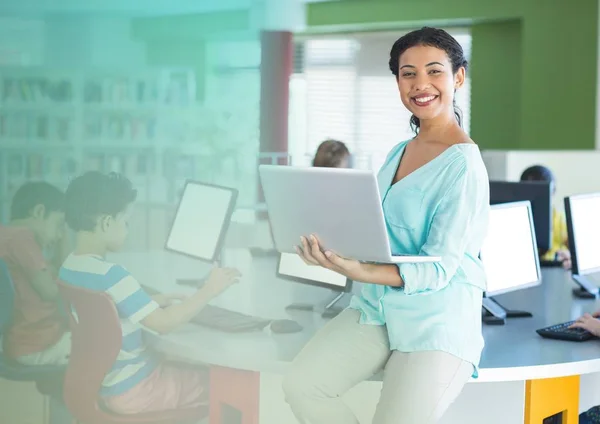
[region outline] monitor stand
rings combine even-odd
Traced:
[[[531,313],[525,311],[509,310],[505,309],[503,306],[493,299],[488,297],[484,297],[482,305],[485,311],[485,315],[481,318],[485,324],[492,325],[504,325],[507,318],[521,318],[532,317]]]
[[[332,300],[320,305],[308,304],[292,304],[287,306],[285,310],[296,310],[317,312],[320,313],[323,318],[332,318],[336,316],[344,310],[345,308],[334,305],[343,298],[346,293],[344,292],[339,292],[332,291],[335,295]]]
[[[576,297],[580,298],[589,299],[594,299],[598,297],[600,291],[597,285],[592,281],[583,275],[573,274],[572,276],[573,280],[581,287],[573,289],[573,293]]]

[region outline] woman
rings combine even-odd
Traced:
[[[471,376],[475,376],[484,342],[481,333],[481,309],[486,276],[478,255],[487,229],[489,210],[489,182],[479,149],[462,129],[460,117],[455,108],[455,91],[463,86],[467,64],[461,46],[444,30],[425,28],[408,34],[397,40],[391,50],[389,66],[396,79],[402,102],[413,114],[411,121],[416,137],[393,148],[380,171],[378,178],[391,246],[394,254],[420,254],[443,257],[440,263],[366,264],[322,251],[315,236],[303,237],[297,250],[306,263],[325,267],[367,284],[360,295],[353,298],[350,307],[335,318],[312,339],[297,357],[284,381],[286,398],[299,422],[315,424],[357,424],[358,419],[340,398],[350,388],[384,369],[383,387],[373,424],[425,424],[437,422],[462,389]]]

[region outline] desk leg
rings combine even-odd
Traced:
[[[553,416],[562,413],[562,419],[561,424],[577,424],[579,420],[579,400],[580,380],[580,376],[570,376],[570,377],[530,380],[526,381],[525,414],[525,424],[543,424],[545,419]]]
[[[259,408],[260,374],[257,372],[234,369],[216,366],[211,366],[210,371],[210,401],[209,424],[259,424]]]

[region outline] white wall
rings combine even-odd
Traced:
[[[0,66],[40,66],[43,62],[44,40],[43,42],[44,28],[44,24],[43,20],[34,18],[24,19],[5,17],[0,18]]]
[[[600,178],[596,172],[600,167],[600,151],[591,150],[587,151],[484,151],[483,156],[490,178],[496,180],[518,181],[522,172],[531,165],[544,165],[552,170],[556,179],[556,194],[554,200],[555,206],[560,210],[564,208],[563,199],[567,196],[576,194],[600,191]]]
[[[130,25],[131,18],[125,17],[86,17],[70,15],[57,15],[46,18],[44,40],[45,46],[44,67],[59,69],[80,68],[90,68],[132,70],[141,69],[145,64],[145,46],[141,43],[132,40]]]

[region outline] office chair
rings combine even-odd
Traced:
[[[122,344],[122,330],[117,310],[109,295],[105,293],[72,286],[59,281],[59,288],[68,312],[72,336],[72,350],[64,384],[64,399],[68,409],[77,420],[87,424],[170,424],[189,421],[194,422],[206,417],[208,412],[208,406],[152,413],[124,415],[114,413],[103,407],[99,394],[105,376],[117,359]]]

